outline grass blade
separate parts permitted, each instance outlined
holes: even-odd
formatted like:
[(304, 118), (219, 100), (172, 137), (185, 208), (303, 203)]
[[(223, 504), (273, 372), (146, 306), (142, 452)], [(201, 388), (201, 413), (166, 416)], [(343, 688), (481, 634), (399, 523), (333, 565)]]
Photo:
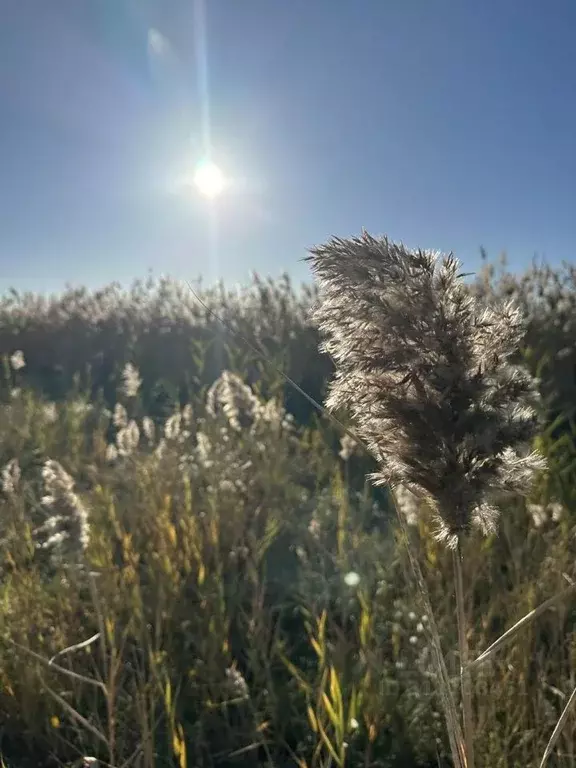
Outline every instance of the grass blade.
[(516, 634), (521, 629), (558, 602), (559, 602), (576, 590), (576, 585), (572, 585), (566, 589), (550, 598), (527, 614), (510, 628), (493, 643), (478, 657), (473, 661), (468, 664), (468, 670), (471, 671), (487, 661), (502, 647), (510, 641)]
[(553, 731), (550, 738), (541, 761), (539, 768), (544, 768), (544, 767), (554, 748), (561, 734), (561, 733), (576, 699), (576, 689), (575, 687)]
[(80, 642), (76, 644), (70, 646), (58, 652), (49, 660), (49, 664), (53, 666), (54, 660), (59, 657), (68, 653), (85, 648), (89, 646), (93, 643), (101, 636), (99, 632), (86, 640)]
[(47, 659), (28, 648), (8, 638), (5, 638), (9, 643), (42, 663), (51, 669), (56, 670), (73, 679), (98, 687), (106, 693), (106, 686), (101, 682), (60, 666)]
[(109, 743), (105, 736), (94, 726), (57, 693), (44, 683), (44, 686), (49, 694), (57, 701), (68, 714), (107, 746), (109, 746)]

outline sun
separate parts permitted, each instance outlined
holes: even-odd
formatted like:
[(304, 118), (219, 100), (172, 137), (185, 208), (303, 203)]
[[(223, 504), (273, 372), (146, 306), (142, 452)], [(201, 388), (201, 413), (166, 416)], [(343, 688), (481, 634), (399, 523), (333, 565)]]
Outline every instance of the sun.
[(215, 199), (223, 192), (226, 186), (226, 179), (221, 169), (215, 164), (209, 161), (205, 161), (198, 165), (193, 178), (193, 183), (201, 195), (210, 199)]

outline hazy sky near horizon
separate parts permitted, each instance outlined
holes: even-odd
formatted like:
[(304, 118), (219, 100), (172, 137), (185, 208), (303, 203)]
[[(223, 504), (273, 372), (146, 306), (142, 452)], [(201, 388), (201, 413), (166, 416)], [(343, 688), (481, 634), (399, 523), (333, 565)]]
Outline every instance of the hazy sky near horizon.
[[(97, 286), (115, 279), (125, 283), (148, 274), (245, 282), (252, 270), (275, 276), (286, 269), (298, 280), (309, 276), (302, 259), (308, 247), (332, 235), (349, 236), (364, 228), (416, 246), (455, 251), (469, 271), (478, 268), (480, 245), (493, 256), (506, 249), (512, 267), (520, 271), (536, 253), (553, 262), (572, 259), (576, 228), (576, 4), (571, 0), (481, 0), (84, 0), (4, 0), (0, 25), (0, 289), (57, 290), (67, 282)], [(230, 178), (230, 186), (218, 200), (209, 202), (184, 182), (208, 153)]]

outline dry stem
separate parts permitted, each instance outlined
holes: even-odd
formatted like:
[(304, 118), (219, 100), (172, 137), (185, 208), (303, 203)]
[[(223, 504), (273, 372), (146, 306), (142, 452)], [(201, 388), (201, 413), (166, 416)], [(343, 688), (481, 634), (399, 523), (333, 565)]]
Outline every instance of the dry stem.
[(460, 540), (453, 551), (453, 558), (456, 593), (458, 636), (460, 663), (460, 674), (463, 710), (463, 727), (466, 746), (466, 758), (467, 768), (474, 768), (474, 730), (473, 719), (471, 675), (469, 667), (469, 650), (468, 646), (466, 613), (465, 609), (462, 565)]

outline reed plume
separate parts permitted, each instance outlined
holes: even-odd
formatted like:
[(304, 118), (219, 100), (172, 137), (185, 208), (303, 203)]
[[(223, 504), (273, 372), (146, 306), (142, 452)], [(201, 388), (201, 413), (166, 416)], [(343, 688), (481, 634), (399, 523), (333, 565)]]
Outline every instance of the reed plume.
[(438, 535), (454, 547), (458, 537), (476, 523), (487, 533), (495, 529), (498, 513), (495, 501), (503, 494), (527, 492), (534, 472), (544, 468), (542, 456), (528, 448), (538, 428), (537, 409), (539, 396), (534, 378), (512, 360), (524, 335), (524, 319), (511, 301), (485, 306), (467, 289), (457, 258), (429, 251), (411, 250), (384, 237), (377, 239), (365, 233), (360, 238), (334, 239), (312, 250), (309, 259), (319, 286), (319, 302), (312, 314), (324, 338), (322, 347), (335, 361), (336, 371), (326, 404), (330, 411), (346, 410), (352, 415), (358, 434), (378, 461), (378, 470), (371, 476), (376, 485), (402, 486), (429, 503), (439, 522)]

